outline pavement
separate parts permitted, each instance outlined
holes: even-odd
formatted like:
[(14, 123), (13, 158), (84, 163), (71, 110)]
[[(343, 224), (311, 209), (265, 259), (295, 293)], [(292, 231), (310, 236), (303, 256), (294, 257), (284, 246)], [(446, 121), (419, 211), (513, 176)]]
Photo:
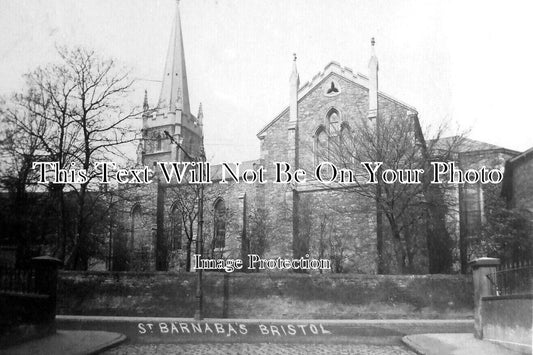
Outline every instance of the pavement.
[(0, 349), (0, 354), (19, 355), (47, 355), (62, 354), (69, 355), (96, 354), (115, 346), (126, 340), (126, 336), (120, 333), (101, 331), (76, 331), (58, 330), (55, 334), (42, 338), (29, 341), (4, 349)]
[[(471, 321), (457, 320), (278, 320), (210, 319), (199, 322), (189, 319), (167, 318), (57, 316), (58, 331), (54, 335), (20, 344), (0, 351), (1, 354), (89, 354), (102, 353), (110, 355), (129, 354), (318, 354), (435, 355), (513, 355), (520, 354), (493, 343), (476, 339), (472, 335), (473, 326)], [(447, 333), (427, 333), (443, 328)]]
[(442, 334), (422, 334), (408, 335), (402, 338), (403, 342), (419, 354), (426, 355), (514, 355), (521, 353), (506, 348), (500, 345), (484, 340), (480, 340), (474, 337), (472, 333), (452, 334), (444, 333)]
[(163, 344), (125, 345), (106, 351), (104, 355), (137, 355), (161, 354), (168, 355), (172, 354), (215, 355), (237, 354), (242, 355), (255, 355), (259, 354), (280, 355), (317, 354), (324, 355), (354, 354), (361, 355), (417, 355), (402, 345), (378, 345), (356, 344), (296, 344), (260, 343), (256, 344), (244, 343), (227, 344), (223, 343), (208, 343), (206, 344)]

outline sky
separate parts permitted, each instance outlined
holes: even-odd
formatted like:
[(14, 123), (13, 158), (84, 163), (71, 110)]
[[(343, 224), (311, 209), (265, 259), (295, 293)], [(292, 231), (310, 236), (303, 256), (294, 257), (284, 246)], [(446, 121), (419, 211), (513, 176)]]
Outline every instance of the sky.
[[(380, 69), (379, 76), (380, 90), (416, 108), (423, 126), (435, 126), (444, 121), (449, 122), (453, 132), (469, 130), (471, 138), (519, 151), (533, 147), (533, 117), (524, 105), (532, 99), (529, 84), (533, 82), (533, 26), (531, 1), (339, 0), (181, 0), (180, 5), (191, 107), (195, 114), (201, 101), (203, 105), (207, 157), (210, 162), (251, 160), (259, 158), (259, 143), (256, 134), (288, 105), (292, 54), (297, 52), (297, 63), (302, 85), (323, 69), (328, 62), (335, 61), (367, 76), (370, 53), (370, 38), (375, 37)], [(0, 0), (0, 96), (22, 90), (24, 86), (23, 74), (37, 67), (57, 60), (56, 46), (81, 46), (94, 49), (102, 56), (114, 58), (129, 69), (136, 80), (130, 100), (141, 106), (145, 88), (152, 106), (157, 101), (168, 45), (176, 0)]]

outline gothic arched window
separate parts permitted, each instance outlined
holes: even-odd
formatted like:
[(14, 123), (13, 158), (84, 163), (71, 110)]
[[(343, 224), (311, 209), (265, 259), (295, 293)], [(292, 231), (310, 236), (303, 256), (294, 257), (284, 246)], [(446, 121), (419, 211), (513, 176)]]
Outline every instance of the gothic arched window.
[(344, 164), (354, 164), (355, 161), (354, 146), (351, 129), (347, 122), (342, 122), (338, 139), (339, 145), (338, 153), (339, 151), (339, 161)]
[(141, 206), (137, 204), (132, 208), (131, 213), (131, 247), (133, 248), (138, 246), (141, 242), (142, 229), (143, 225), (142, 220), (142, 213)]
[(188, 151), (189, 153), (193, 153), (193, 137), (189, 137), (188, 142), (188, 146), (187, 144)]
[(332, 135), (338, 135), (339, 133), (340, 115), (338, 110), (334, 108), (331, 108), (328, 112), (326, 116), (326, 120), (329, 134)]
[(219, 199), (214, 206), (214, 225), (213, 248), (225, 248), (226, 223), (226, 210), (225, 203), (223, 199)]
[(161, 151), (162, 149), (162, 138), (160, 134), (158, 133), (156, 136), (156, 149), (157, 151)]
[(169, 239), (171, 250), (177, 250), (182, 248), (182, 222), (181, 215), (176, 205), (174, 205), (171, 210), (170, 217), (170, 237)]
[(337, 110), (336, 109), (332, 109), (328, 114), (328, 120), (330, 123), (339, 122), (339, 114)]
[(350, 140), (350, 136), (351, 132), (349, 125), (345, 122), (344, 121), (341, 125), (340, 134), (340, 141), (343, 146), (347, 146)]
[(322, 124), (317, 130), (315, 134), (315, 160), (317, 164), (321, 162), (328, 161), (329, 156), (328, 155), (328, 149), (329, 141), (328, 143), (329, 138), (325, 127)]

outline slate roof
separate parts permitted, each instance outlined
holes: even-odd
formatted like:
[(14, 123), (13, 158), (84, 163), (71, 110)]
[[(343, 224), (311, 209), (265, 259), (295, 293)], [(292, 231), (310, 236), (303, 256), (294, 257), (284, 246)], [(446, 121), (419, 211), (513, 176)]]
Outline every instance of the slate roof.
[(505, 151), (511, 154), (519, 154), (519, 152), (505, 148), (500, 146), (460, 136), (453, 136), (449, 137), (445, 137), (441, 138), (436, 142), (433, 140), (428, 141), (428, 143), (434, 143), (433, 148), (439, 150), (448, 150), (452, 147), (454, 147), (453, 151), (457, 153), (463, 153), (485, 151), (489, 151), (500, 150)]
[[(260, 164), (260, 160), (251, 160), (247, 161), (240, 162), (239, 167), (239, 172), (240, 174), (239, 179), (241, 177), (243, 172), (248, 169), (256, 169)], [(211, 173), (211, 178), (213, 181), (217, 181), (221, 180), (222, 176), (222, 170), (226, 168), (222, 164), (210, 165)], [(236, 164), (227, 162), (227, 167), (233, 171), (236, 171)], [(226, 179), (229, 183), (233, 181), (231, 175), (226, 171)]]

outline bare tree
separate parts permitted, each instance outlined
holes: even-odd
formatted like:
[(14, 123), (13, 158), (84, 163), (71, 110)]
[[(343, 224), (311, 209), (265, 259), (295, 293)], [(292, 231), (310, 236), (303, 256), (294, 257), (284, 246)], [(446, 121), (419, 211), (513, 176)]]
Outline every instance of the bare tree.
[[(136, 117), (141, 113), (132, 108), (125, 110), (122, 104), (133, 83), (126, 70), (118, 68), (114, 61), (99, 58), (94, 52), (78, 48), (73, 50), (60, 49), (60, 56), (66, 64), (66, 70), (74, 85), (74, 99), (71, 103), (71, 117), (80, 133), (81, 143), (79, 152), (74, 157), (84, 170), (89, 171), (94, 160), (111, 159), (118, 156), (123, 156), (118, 147), (136, 139), (127, 123), (132, 118)], [(81, 184), (77, 190), (78, 200), (78, 218), (77, 241), (74, 246), (70, 259), (76, 269), (81, 262), (81, 268), (86, 268), (88, 257), (85, 252), (85, 246), (88, 241), (85, 220), (87, 212), (85, 208), (87, 189), (94, 175), (86, 182)]]
[(198, 216), (198, 209), (199, 187), (198, 185), (185, 184), (177, 187), (172, 187), (169, 196), (170, 200), (173, 201), (173, 208), (175, 208), (178, 216), (181, 220), (182, 230), (186, 238), (186, 271), (190, 271), (192, 252), (192, 247), (195, 235), (196, 227), (196, 223)]
[[(318, 161), (330, 161), (337, 167), (353, 171), (354, 175), (351, 183), (336, 183), (325, 185), (327, 188), (343, 190), (376, 202), (378, 212), (378, 224), (381, 214), (387, 223), (387, 228), (392, 238), (396, 263), (401, 273), (413, 271), (415, 254), (421, 252), (418, 235), (425, 233), (430, 263), (429, 271), (433, 273), (450, 272), (452, 261), (451, 255), (452, 241), (446, 227), (447, 204), (442, 187), (431, 183), (430, 163), (434, 157), (434, 144), (445, 129), (438, 128), (432, 141), (425, 140), (416, 115), (382, 117), (380, 113), (378, 126), (373, 122), (366, 120), (357, 120), (350, 125), (331, 126), (329, 130), (329, 140), (323, 150), (314, 148)], [(414, 180), (415, 176), (408, 176), (404, 173), (402, 177), (403, 182), (399, 181), (401, 172), (411, 172), (422, 168), (426, 174), (421, 174), (418, 183), (405, 183), (408, 177)], [(368, 162), (371, 169), (376, 169), (378, 178), (375, 184), (368, 184), (369, 174), (361, 163)], [(387, 171), (389, 181), (394, 175), (389, 171), (395, 171), (398, 175), (394, 183), (384, 183), (381, 174)], [(439, 159), (450, 155), (455, 146), (439, 151)], [(378, 264), (383, 268), (384, 258), (382, 246), (378, 252)], [(378, 168), (377, 162), (382, 163)]]
[(268, 247), (269, 226), (267, 222), (268, 218), (268, 212), (264, 209), (252, 209), (249, 216), (250, 226), (250, 234), (249, 238), (250, 246), (250, 253), (259, 254), (257, 255), (263, 256)]
[[(95, 52), (80, 48), (71, 49), (59, 48), (60, 63), (41, 67), (26, 75), (28, 90), (26, 94), (15, 95), (3, 112), (5, 119), (28, 139), (33, 139), (43, 152), (41, 160), (57, 162), (60, 169), (85, 169), (88, 173), (88, 179), (80, 183), (68, 184), (49, 184), (48, 187), (57, 207), (58, 217), (58, 231), (61, 236), (61, 249), (58, 254), (69, 265), (74, 268), (86, 268), (88, 260), (88, 246), (91, 226), (87, 222), (91, 209), (86, 207), (88, 189), (96, 174), (91, 165), (98, 160), (111, 160), (118, 157), (125, 158), (118, 147), (125, 143), (133, 141), (136, 137), (129, 128), (129, 120), (140, 114), (133, 108), (125, 109), (125, 98), (132, 84), (132, 80), (128, 79), (128, 71), (120, 67), (112, 60), (100, 58)], [(66, 224), (65, 188), (75, 192), (76, 197), (76, 231), (70, 236)]]
[[(26, 135), (18, 129), (13, 123), (8, 120), (5, 109), (6, 101), (0, 98), (0, 149), (1, 153), (0, 176), (0, 186), (8, 192), (2, 211), (2, 223), (3, 227), (0, 233), (3, 242), (17, 245), (19, 254), (30, 250), (29, 245), (35, 240), (35, 231), (31, 228), (35, 221), (42, 222), (42, 213), (39, 213), (40, 205), (43, 202), (34, 195), (28, 196), (30, 184), (36, 174), (32, 168), (32, 162), (37, 161), (40, 147), (39, 140), (32, 136)], [(31, 119), (27, 114), (20, 118), (32, 125)], [(36, 122), (35, 130), (42, 130), (43, 127)]]

